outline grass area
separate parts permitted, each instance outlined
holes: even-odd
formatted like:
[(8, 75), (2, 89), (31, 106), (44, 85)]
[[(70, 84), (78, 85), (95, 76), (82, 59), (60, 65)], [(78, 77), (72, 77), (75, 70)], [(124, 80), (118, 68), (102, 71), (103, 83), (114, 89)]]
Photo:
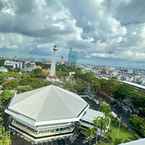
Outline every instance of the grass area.
[(140, 137), (135, 133), (131, 131), (130, 131), (125, 127), (121, 125), (120, 129), (116, 124), (115, 126), (112, 122), (111, 127), (111, 129), (109, 133), (108, 134), (107, 140), (102, 141), (96, 145), (119, 145), (117, 144), (128, 142), (136, 139)]
[(120, 141), (125, 142), (136, 139), (137, 137), (138, 136), (134, 133), (130, 131), (127, 131), (129, 130), (124, 127), (119, 128), (115, 127), (112, 127), (110, 134), (111, 137), (113, 142), (115, 142), (115, 140), (122, 140)]
[(11, 144), (10, 137), (8, 136), (2, 136), (4, 137), (0, 138), (0, 145), (10, 145)]
[(0, 128), (0, 145), (10, 145), (11, 144), (10, 135), (9, 136), (8, 132), (4, 131), (4, 129)]

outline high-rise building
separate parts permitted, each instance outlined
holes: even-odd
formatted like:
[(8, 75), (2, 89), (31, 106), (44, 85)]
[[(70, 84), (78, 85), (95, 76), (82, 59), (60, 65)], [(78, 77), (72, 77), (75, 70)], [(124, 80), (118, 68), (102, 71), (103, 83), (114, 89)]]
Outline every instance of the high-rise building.
[(77, 62), (78, 56), (77, 51), (76, 51), (71, 48), (69, 49), (68, 58), (68, 63), (71, 65), (75, 65)]

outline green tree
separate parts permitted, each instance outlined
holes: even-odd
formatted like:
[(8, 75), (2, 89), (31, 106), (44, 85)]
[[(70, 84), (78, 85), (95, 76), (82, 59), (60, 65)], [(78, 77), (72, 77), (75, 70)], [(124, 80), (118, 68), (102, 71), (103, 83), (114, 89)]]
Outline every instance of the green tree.
[(0, 73), (0, 83), (1, 85), (4, 81), (6, 77), (7, 79), (7, 73)]
[(74, 84), (74, 88), (78, 94), (83, 94), (85, 91), (87, 87), (87, 83), (85, 81), (78, 79), (77, 79)]
[(9, 90), (5, 90), (1, 93), (0, 98), (0, 119), (2, 132), (5, 132), (5, 128), (7, 125), (7, 120), (8, 120), (7, 116), (4, 112), (5, 109), (10, 101), (10, 100), (14, 94), (14, 93)]
[(133, 129), (143, 137), (145, 137), (145, 119), (141, 117), (136, 115), (132, 115), (129, 120), (130, 123)]
[(0, 102), (0, 128), (2, 128), (3, 122), (3, 109), (1, 101)]
[(35, 78), (46, 78), (48, 75), (48, 70), (46, 69), (36, 68), (38, 69), (34, 69), (31, 73), (31, 76)]
[(8, 104), (9, 103), (11, 98), (13, 97), (14, 93), (12, 91), (8, 90), (4, 90), (1, 94), (0, 96), (0, 100), (2, 104), (1, 105), (5, 108)]
[(42, 70), (39, 68), (35, 69), (31, 72), (32, 77), (41, 77)]
[(124, 84), (121, 84), (115, 92), (114, 90), (113, 97), (115, 98), (122, 101), (124, 99), (131, 95), (134, 91), (132, 88), (132, 87), (129, 86)]
[(101, 117), (96, 117), (93, 122), (94, 126), (91, 128), (83, 128), (83, 131), (82, 132), (85, 136), (85, 140), (90, 144), (92, 144), (93, 141), (96, 143), (101, 140), (101, 139), (106, 137), (107, 135), (108, 129), (108, 125), (110, 120), (107, 120), (110, 118), (103, 116)]
[(20, 81), (19, 79), (19, 85), (24, 86), (30, 86), (30, 88), (34, 89), (49, 85), (49, 82), (46, 80), (45, 80), (38, 78), (28, 76), (24, 76), (23, 79), (22, 77)]
[(106, 117), (107, 116), (111, 116), (111, 108), (109, 104), (103, 101), (102, 103), (101, 101), (100, 107), (100, 111), (104, 113)]
[(112, 95), (116, 90), (120, 84), (119, 83), (119, 82), (114, 79), (104, 80), (106, 79), (102, 79), (100, 80), (101, 88), (102, 92), (108, 96), (112, 96)]
[(7, 80), (2, 84), (4, 89), (8, 89), (13, 90), (11, 89), (16, 89), (18, 85), (19, 85), (18, 80), (14, 79), (15, 80)]
[(75, 87), (74, 89), (74, 84), (73, 83), (75, 82), (67, 82), (69, 81), (65, 82), (63, 88), (64, 86), (64, 89), (74, 92), (76, 92)]
[(130, 96), (129, 96), (131, 101), (133, 104), (135, 108), (140, 108), (141, 110), (141, 106), (143, 108), (145, 108), (145, 93), (140, 91), (132, 91), (132, 95), (131, 93)]
[(100, 95), (101, 90), (101, 86), (100, 82), (97, 78), (93, 78), (91, 81), (90, 85), (91, 89), (92, 92), (97, 95)]
[(105, 136), (108, 131), (110, 124), (110, 118), (105, 116), (101, 116), (103, 117), (99, 117), (95, 118), (93, 122), (96, 129), (96, 132), (99, 131), (99, 136), (101, 137), (105, 137)]

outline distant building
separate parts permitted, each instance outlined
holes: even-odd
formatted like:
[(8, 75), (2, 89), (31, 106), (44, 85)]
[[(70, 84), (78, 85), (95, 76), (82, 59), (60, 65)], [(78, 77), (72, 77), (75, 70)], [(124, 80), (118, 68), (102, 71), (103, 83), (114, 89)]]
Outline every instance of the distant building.
[(5, 66), (11, 69), (22, 69), (23, 67), (23, 62), (21, 61), (9, 60), (5, 60), (4, 65)]
[(33, 62), (26, 61), (24, 64), (24, 66), (23, 71), (30, 72), (37, 68), (36, 64), (37, 63)]
[(70, 49), (68, 55), (68, 64), (71, 65), (75, 65), (77, 63), (78, 55), (76, 51), (71, 48)]
[(84, 100), (78, 95), (53, 85), (48, 86), (44, 87), (38, 89), (27, 92), (20, 94), (14, 96), (5, 112), (11, 116), (11, 120), (9, 128), (10, 128), (12, 139), (12, 145), (24, 145), (41, 144), (46, 145), (50, 144), (54, 141), (62, 140), (63, 139), (74, 140), (75, 136), (75, 131), (78, 123), (83, 123), (82, 125), (86, 126), (86, 128), (88, 124), (94, 123), (92, 121), (95, 116), (102, 116), (102, 113), (90, 110), (88, 103)]
[(36, 63), (35, 62), (27, 61), (13, 60), (5, 60), (4, 65), (6, 67), (10, 69), (19, 69), (23, 71), (30, 72), (35, 69), (37, 68)]
[(7, 68), (2, 66), (1, 68), (0, 66), (0, 72), (8, 72), (8, 69)]
[(61, 56), (60, 64), (62, 65), (65, 64), (65, 61), (63, 56)]

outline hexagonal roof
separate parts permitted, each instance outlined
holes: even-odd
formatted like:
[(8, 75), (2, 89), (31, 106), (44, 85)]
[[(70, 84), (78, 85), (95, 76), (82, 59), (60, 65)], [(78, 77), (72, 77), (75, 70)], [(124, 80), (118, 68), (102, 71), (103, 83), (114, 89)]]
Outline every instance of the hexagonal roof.
[(78, 95), (74, 93), (68, 91), (56, 86), (52, 85), (44, 87), (38, 89), (23, 93), (15, 95), (11, 101), (6, 111), (6, 113), (7, 113), (15, 118), (20, 120), (31, 125), (35, 126), (57, 123), (69, 122), (73, 121), (77, 121), (80, 116), (88, 106), (88, 104)]

